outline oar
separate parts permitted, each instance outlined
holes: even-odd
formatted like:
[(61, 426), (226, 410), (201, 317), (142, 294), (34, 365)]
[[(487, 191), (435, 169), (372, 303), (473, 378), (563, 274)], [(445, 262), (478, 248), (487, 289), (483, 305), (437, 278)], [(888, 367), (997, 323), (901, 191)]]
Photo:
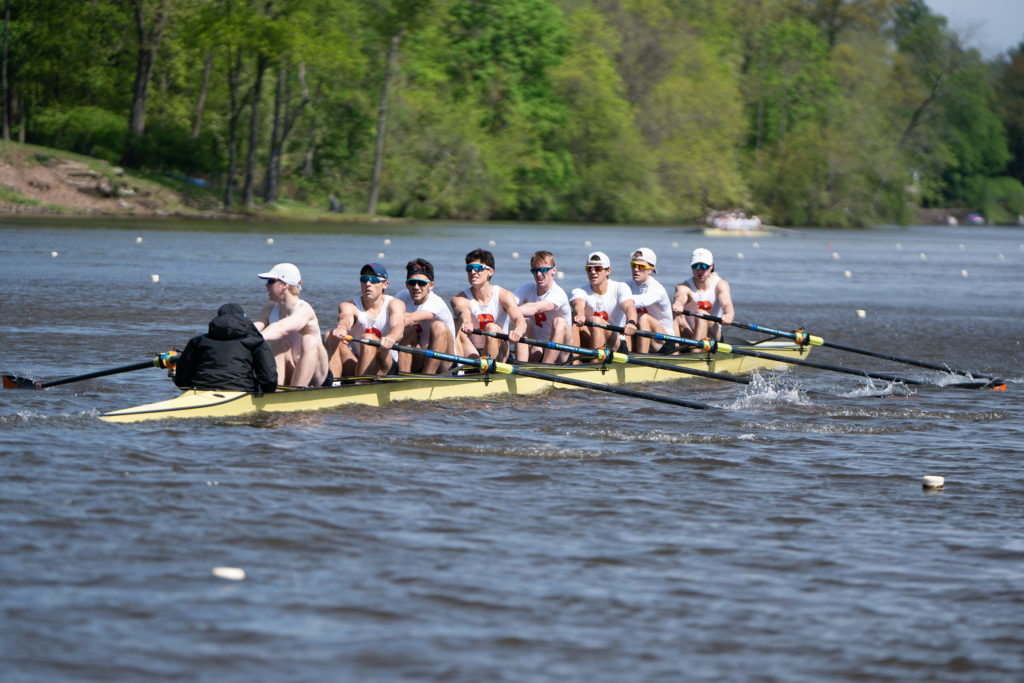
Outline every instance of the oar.
[[(795, 340), (798, 344), (807, 344), (837, 349), (924, 368), (960, 375), (994, 380), (998, 383), (1003, 383), (1002, 379), (992, 376), (976, 372), (960, 370), (946, 366), (913, 359), (905, 358), (828, 341), (820, 337), (809, 334), (802, 330), (791, 332), (782, 331), (755, 324), (741, 322), (735, 320), (728, 324), (733, 326), (767, 334), (784, 337)], [(723, 324), (722, 318), (710, 314), (698, 313), (688, 313), (686, 314)]]
[[(736, 348), (731, 345), (708, 339), (700, 340), (693, 340), (666, 334), (637, 330), (636, 335), (663, 341), (670, 341), (694, 347), (710, 353), (719, 352), (760, 358), (789, 364), (815, 368), (887, 381), (915, 385), (932, 385), (935, 383), (882, 373), (877, 373), (858, 369), (813, 362), (802, 359), (791, 358), (757, 351)], [(977, 389), (990, 387), (991, 382), (968, 382), (941, 386)], [(586, 322), (588, 326), (599, 327), (618, 332), (625, 332), (622, 327), (591, 322)]]
[(152, 360), (136, 363), (45, 382), (40, 382), (26, 377), (4, 374), (2, 383), (4, 389), (43, 389), (54, 386), (137, 370), (154, 367), (165, 368), (173, 366), (178, 354), (175, 350), (156, 355)]
[[(632, 390), (620, 387), (608, 386), (586, 381), (526, 370), (518, 366), (498, 362), (488, 358), (475, 359), (424, 349), (395, 344), (390, 348), (401, 352), (458, 363), (477, 368), (483, 372), (496, 372), (500, 374), (510, 374), (583, 388), (664, 403), (677, 406), (698, 409), (712, 409), (712, 405)], [(380, 341), (372, 339), (361, 339), (346, 335), (345, 341), (380, 347)]]
[[(630, 364), (674, 372), (747, 385), (753, 381), (749, 378), (679, 366), (621, 353), (605, 348), (595, 350), (547, 341), (527, 338), (520, 338), (519, 342), (529, 345), (558, 350), (595, 358), (601, 361)], [(478, 334), (507, 340), (507, 334), (478, 330), (474, 330), (471, 334)], [(807, 389), (802, 391), (809, 395), (836, 397), (841, 397), (837, 394)]]

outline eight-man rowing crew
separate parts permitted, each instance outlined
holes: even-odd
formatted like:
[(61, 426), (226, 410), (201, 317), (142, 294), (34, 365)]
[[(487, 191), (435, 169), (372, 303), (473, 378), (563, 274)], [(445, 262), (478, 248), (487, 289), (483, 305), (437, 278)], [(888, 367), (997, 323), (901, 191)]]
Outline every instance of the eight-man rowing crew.
[[(631, 282), (612, 280), (612, 262), (603, 251), (590, 252), (585, 264), (587, 283), (567, 293), (554, 281), (558, 270), (553, 253), (539, 250), (530, 257), (532, 280), (512, 291), (491, 283), (496, 268), (493, 253), (476, 248), (465, 256), (468, 287), (450, 300), (451, 308), (434, 291), (434, 265), (420, 257), (406, 264), (406, 289), (393, 296), (385, 293), (390, 282), (386, 267), (372, 262), (360, 268), (360, 296), (339, 304), (337, 325), (321, 337), (319, 321), (311, 305), (299, 297), (303, 283), (297, 266), (283, 262), (258, 276), (265, 280), (269, 300), (251, 323), (237, 304), (222, 305), (207, 334), (192, 339), (176, 363), (175, 382), (179, 387), (267, 392), (279, 385), (298, 387), (330, 385), (334, 378), (390, 374), (396, 371), (437, 374), (448, 370), (450, 363), (435, 356), (397, 352), (396, 345), (469, 358), (507, 359), (512, 342), (516, 361), (567, 363), (570, 353), (553, 345), (569, 345), (591, 349), (609, 348), (638, 353), (688, 351), (668, 346), (654, 336), (659, 334), (696, 339), (721, 339), (721, 325), (730, 325), (735, 315), (728, 283), (716, 273), (712, 253), (703, 247), (692, 251), (690, 279), (676, 286), (674, 300), (670, 301), (665, 287), (655, 279), (657, 257), (654, 251), (644, 246), (630, 253)], [(524, 337), (553, 344), (549, 346), (514, 344)], [(352, 338), (375, 340), (374, 345), (355, 342)], [(698, 316), (704, 314), (718, 317), (720, 323)], [(637, 329), (652, 335), (636, 335)]]

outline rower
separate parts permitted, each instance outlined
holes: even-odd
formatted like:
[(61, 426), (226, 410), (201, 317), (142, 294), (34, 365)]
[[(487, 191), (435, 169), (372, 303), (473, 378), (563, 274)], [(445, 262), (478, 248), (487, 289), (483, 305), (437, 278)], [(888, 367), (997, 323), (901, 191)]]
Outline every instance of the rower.
[[(532, 280), (517, 288), (514, 295), (527, 324), (525, 335), (534, 339), (568, 345), (572, 340), (572, 313), (567, 294), (555, 281), (557, 270), (554, 255), (547, 251), (537, 251), (530, 257)], [(563, 362), (568, 359), (568, 352), (520, 343), (517, 347), (517, 360), (548, 363)]]
[(485, 340), (479, 335), (471, 335), (472, 330), (480, 329), (492, 332), (505, 332), (508, 336), (508, 341), (514, 343), (522, 337), (526, 329), (526, 322), (512, 292), (490, 282), (495, 270), (495, 261), (492, 252), (482, 249), (477, 249), (468, 253), (465, 258), (467, 277), (470, 287), (451, 298), (451, 305), (459, 322), (458, 329), (458, 344), (466, 357), (479, 358), (481, 348), (491, 358), (502, 361), (508, 354), (508, 342), (490, 337)]
[[(400, 341), (405, 331), (405, 303), (385, 293), (388, 283), (388, 274), (385, 266), (371, 262), (360, 269), (360, 298), (339, 303), (338, 323), (334, 329), (325, 334), (324, 343), (328, 353), (331, 371), (336, 376), (344, 377), (388, 374), (393, 369), (398, 354), (391, 347)], [(380, 340), (380, 346), (342, 342), (347, 335)]]
[[(675, 335), (693, 339), (709, 339), (722, 340), (722, 325), (727, 325), (734, 320), (734, 310), (729, 283), (716, 274), (712, 252), (705, 248), (699, 248), (692, 251), (691, 262), (692, 277), (686, 281), (676, 286), (675, 297), (672, 307), (675, 318)], [(722, 318), (722, 323), (710, 323), (705, 319), (686, 314), (700, 312)]]
[(631, 336), (637, 329), (636, 310), (631, 289), (623, 282), (610, 279), (611, 267), (610, 259), (604, 252), (596, 251), (589, 254), (585, 267), (589, 284), (573, 290), (570, 298), (573, 311), (573, 345), (595, 349), (606, 347), (618, 350), (624, 343), (619, 334), (599, 327), (587, 327), (586, 323), (593, 322), (603, 325), (612, 325), (624, 327), (625, 336)]
[(310, 386), (320, 386), (330, 381), (327, 355), (320, 341), (320, 330), (317, 317), (311, 305), (298, 297), (303, 283), (299, 269), (292, 263), (278, 263), (270, 271), (257, 276), (265, 280), (269, 300), (261, 310), (254, 324), (271, 347), (275, 357), (279, 382), (284, 385), (301, 387)]
[(221, 306), (209, 324), (208, 333), (192, 338), (176, 361), (174, 377), (175, 386), (183, 388), (271, 393), (276, 391), (278, 374), (274, 355), (269, 345), (246, 315), (243, 308), (239, 304), (230, 303)]
[[(654, 251), (646, 247), (641, 247), (631, 254), (631, 267), (632, 279), (629, 284), (636, 309), (638, 326), (641, 330), (663, 334), (670, 334), (674, 331), (673, 320), (672, 303), (663, 285), (655, 279), (657, 257)], [(662, 350), (663, 342), (642, 336), (633, 336), (627, 340), (631, 351), (637, 353), (645, 353)]]
[[(434, 269), (431, 263), (420, 257), (407, 263), (406, 289), (398, 293), (395, 298), (403, 302), (407, 309), (404, 317), (405, 329), (401, 343), (406, 346), (448, 354), (454, 353), (456, 334), (453, 315), (445, 301), (434, 292)], [(436, 358), (399, 352), (398, 366), (399, 372), (418, 372), (426, 374), (437, 374), (451, 365)]]

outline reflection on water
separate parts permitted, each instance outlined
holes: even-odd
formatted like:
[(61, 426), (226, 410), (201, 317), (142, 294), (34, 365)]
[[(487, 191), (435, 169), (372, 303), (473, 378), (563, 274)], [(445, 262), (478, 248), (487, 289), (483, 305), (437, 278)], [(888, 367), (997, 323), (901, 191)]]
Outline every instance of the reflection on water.
[[(1024, 673), (1020, 450), (1024, 324), (1014, 315), (1024, 283), (1024, 233), (1009, 229), (895, 229), (866, 232), (813, 231), (758, 240), (707, 238), (680, 228), (445, 224), (329, 226), (174, 224), (0, 226), (5, 267), (0, 370), (50, 379), (133, 362), (187, 342), (225, 300), (258, 307), (266, 293), (255, 274), (282, 260), (301, 265), (307, 296), (328, 326), (340, 300), (357, 295), (358, 266), (378, 259), (397, 271), (416, 255), (436, 263), (439, 295), (449, 297), (465, 285), (461, 254), (495, 240), (496, 282), (510, 288), (529, 280), (528, 255), (541, 247), (555, 252), (565, 288), (581, 284), (587, 250), (602, 249), (613, 257), (613, 277), (628, 278), (628, 253), (642, 245), (659, 253), (658, 279), (670, 286), (687, 276), (687, 255), (697, 245), (711, 248), (738, 304), (738, 319), (781, 329), (803, 328), (828, 340), (1010, 378), (1007, 393), (929, 386), (911, 387), (805, 368), (758, 378), (749, 387), (696, 378), (637, 387), (722, 407), (700, 412), (579, 390), (555, 390), (539, 396), (475, 399), (244, 418), (112, 425), (97, 420), (99, 412), (170, 397), (175, 392), (162, 371), (148, 369), (40, 391), (0, 391), (0, 514), (5, 680), (166, 679), (541, 680), (1015, 680)], [(933, 372), (816, 347), (812, 360), (917, 378), (935, 378)], [(215, 565), (244, 568), (245, 581), (225, 581), (210, 574)], [(925, 473), (947, 477), (941, 493), (921, 489)]]

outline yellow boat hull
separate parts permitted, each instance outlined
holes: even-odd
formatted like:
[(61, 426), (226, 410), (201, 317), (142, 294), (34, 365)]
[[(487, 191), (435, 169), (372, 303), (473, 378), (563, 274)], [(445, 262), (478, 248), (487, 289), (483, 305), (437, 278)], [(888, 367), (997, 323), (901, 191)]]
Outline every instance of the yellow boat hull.
[[(160, 419), (236, 417), (259, 413), (279, 413), (330, 409), (348, 405), (383, 406), (393, 401), (412, 400), (437, 400), (486, 397), (504, 394), (521, 395), (535, 394), (563, 384), (550, 380), (498, 374), (459, 376), (400, 375), (323, 388), (290, 389), (262, 395), (230, 391), (188, 390), (168, 400), (106, 413), (99, 418), (106, 421), (126, 423)], [(532, 371), (604, 385), (611, 385), (684, 379), (694, 376), (662, 369), (619, 363), (606, 365), (553, 366), (529, 365), (522, 366)], [(680, 356), (637, 356), (685, 368), (735, 375), (748, 374), (759, 369), (781, 369), (789, 366), (785, 363), (753, 357), (727, 354), (689, 354)], [(810, 347), (800, 347), (784, 342), (767, 342), (752, 348), (787, 358), (804, 358)]]

